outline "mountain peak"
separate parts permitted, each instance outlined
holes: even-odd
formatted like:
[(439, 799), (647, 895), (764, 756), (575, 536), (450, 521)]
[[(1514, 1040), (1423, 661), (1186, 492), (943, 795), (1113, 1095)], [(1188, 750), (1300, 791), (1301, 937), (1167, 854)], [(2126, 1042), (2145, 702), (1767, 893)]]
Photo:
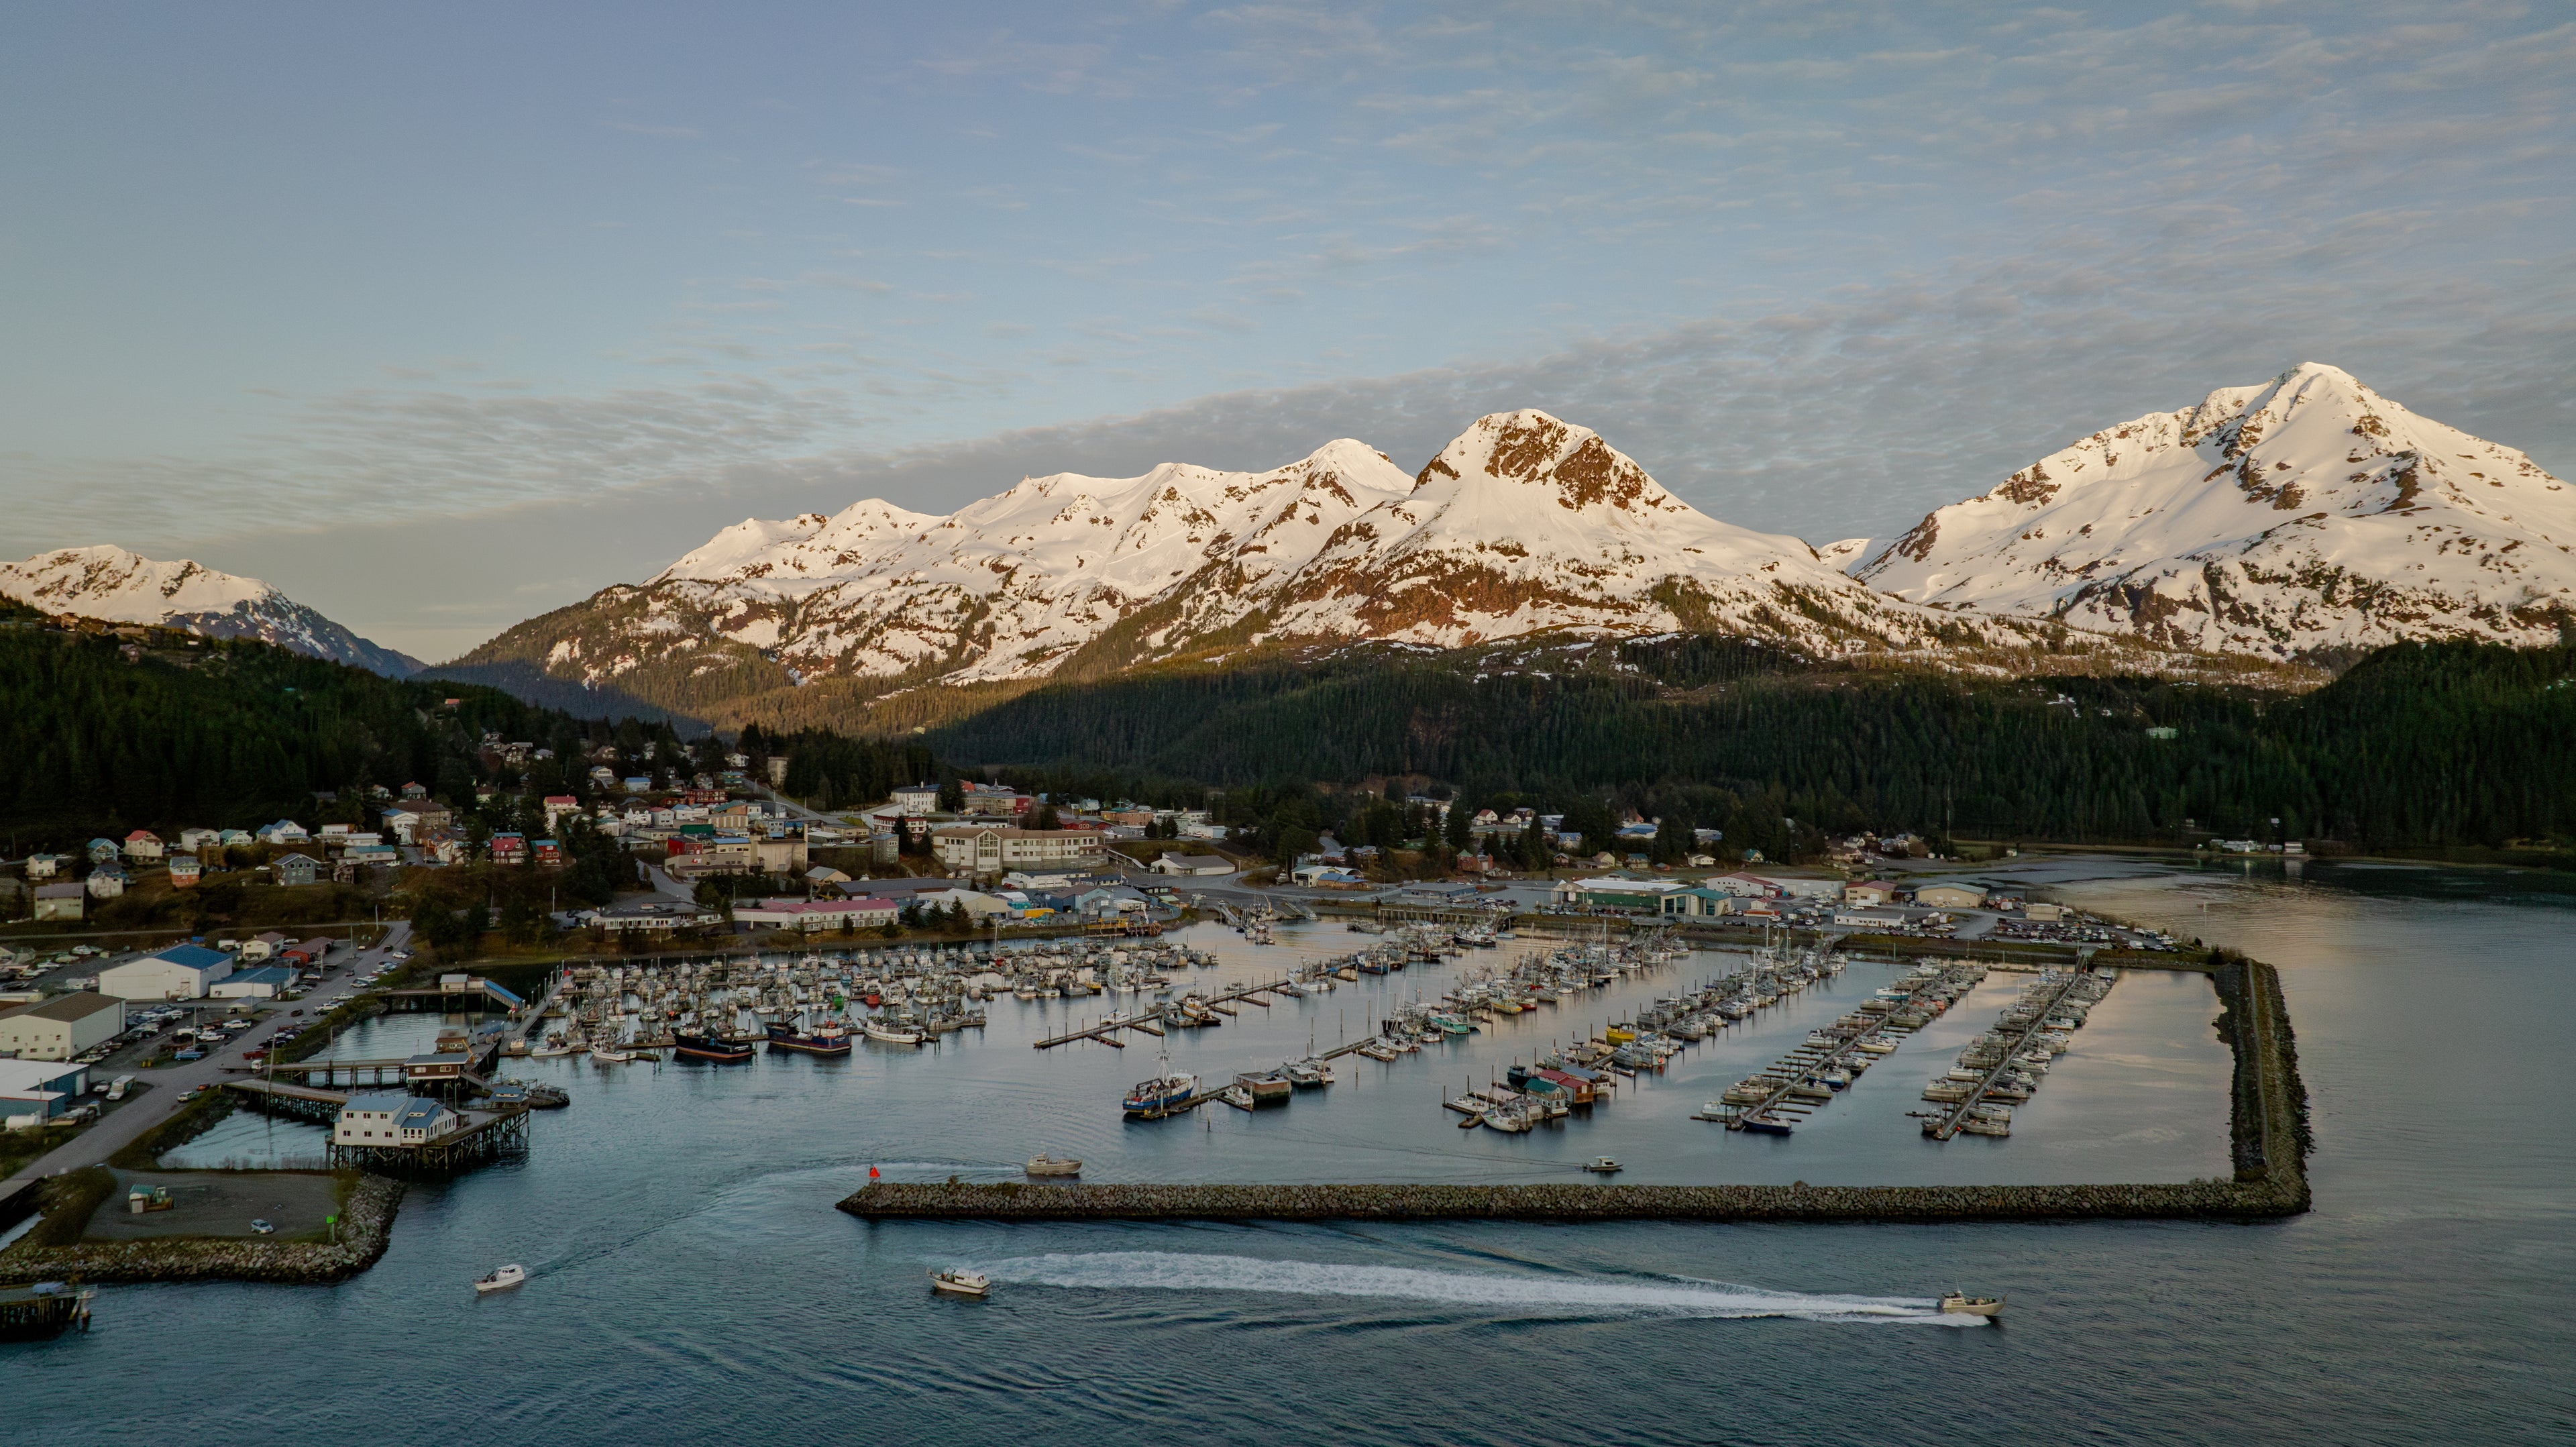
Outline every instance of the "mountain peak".
[(1567, 423), (1536, 408), (1483, 416), (1433, 458), (1416, 478), (1416, 494), (1508, 483), (1537, 492), (1570, 512), (1605, 507), (1637, 515), (1692, 510), (1672, 497), (1641, 468), (1590, 429)]
[(0, 595), (45, 611), (106, 621), (174, 627), (206, 637), (253, 639), (395, 677), (406, 677), (423, 667), (417, 660), (371, 643), (261, 581), (220, 572), (187, 560), (156, 561), (113, 544), (57, 549), (14, 564), (0, 564)]

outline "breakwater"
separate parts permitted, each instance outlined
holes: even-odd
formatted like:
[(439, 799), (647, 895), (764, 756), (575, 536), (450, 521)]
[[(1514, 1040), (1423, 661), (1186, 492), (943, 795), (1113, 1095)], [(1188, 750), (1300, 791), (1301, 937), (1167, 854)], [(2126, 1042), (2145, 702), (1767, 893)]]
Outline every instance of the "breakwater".
[(2235, 1171), (2232, 1179), (2119, 1185), (1996, 1186), (1304, 1185), (1057, 1185), (877, 1182), (839, 1201), (839, 1209), (866, 1219), (980, 1219), (1050, 1221), (1090, 1219), (1391, 1220), (1950, 1222), (2104, 1219), (2266, 1219), (2309, 1210), (2305, 1102), (2277, 972), (2267, 964), (2230, 957), (2210, 974), (2224, 1007), (2218, 1026), (2235, 1060), (2230, 1125)]
[[(371, 1267), (384, 1253), (405, 1186), (396, 1180), (370, 1175), (361, 1177), (342, 1210), (337, 1243), (194, 1237), (109, 1242), (76, 1240), (68, 1244), (42, 1244), (36, 1232), (0, 1254), (0, 1275), (44, 1279), (77, 1279), (92, 1283), (196, 1282), (226, 1280), (294, 1284), (328, 1284)], [(75, 1231), (105, 1197), (105, 1193), (66, 1185), (57, 1203)], [(55, 1224), (50, 1206), (47, 1227)]]

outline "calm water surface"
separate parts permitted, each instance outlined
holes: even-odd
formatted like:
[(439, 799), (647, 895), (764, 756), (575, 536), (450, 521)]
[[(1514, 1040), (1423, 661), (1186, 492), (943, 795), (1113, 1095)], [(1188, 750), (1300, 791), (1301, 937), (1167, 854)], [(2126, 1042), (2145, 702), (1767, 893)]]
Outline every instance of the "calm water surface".
[[(96, 1332), (1, 1354), (0, 1441), (661, 1442), (717, 1432), (769, 1442), (1012, 1441), (1058, 1432), (1095, 1442), (2040, 1442), (2568, 1442), (2576, 1431), (2564, 1289), (2576, 1256), (2567, 1197), (2576, 1169), (2557, 1019), (2576, 904), (2563, 882), (2494, 872), (2308, 867), (2302, 876), (2095, 860), (2031, 862), (2020, 873), (2066, 899), (2241, 947), (2282, 966), (2315, 1112), (2317, 1211), (2292, 1223), (1922, 1227), (865, 1225), (830, 1209), (875, 1163), (890, 1176), (997, 1178), (1038, 1147), (1082, 1156), (1093, 1180), (1549, 1180), (1608, 1152), (1638, 1181), (2172, 1180), (2224, 1171), (2225, 1062), (2205, 981), (2139, 972), (2122, 980), (2006, 1141), (1923, 1142), (1906, 1114), (1921, 1083), (2010, 996), (2001, 974), (1786, 1141), (1750, 1141), (1686, 1118), (1716, 1091), (1885, 979), (1867, 966), (1627, 1090), (1592, 1120), (1516, 1138), (1454, 1128), (1440, 1095), (1727, 965), (1715, 955), (1389, 1066), (1346, 1059), (1340, 1084), (1277, 1111), (1125, 1125), (1115, 1095), (1156, 1066), (1150, 1045), (1032, 1052), (1025, 1042), (1103, 1004), (995, 1002), (993, 1029), (927, 1050), (724, 1069), (528, 1062), (576, 1091), (571, 1110), (539, 1118), (530, 1158), (410, 1195), (385, 1260), (339, 1288), (119, 1288), (104, 1293)], [(1280, 1006), (1172, 1039), (1173, 1064), (1208, 1076), (1268, 1064), (1363, 1029), (1392, 997), (1436, 992), (1458, 965)], [(243, 1117), (191, 1148), (196, 1162), (310, 1153), (319, 1133)], [(1254, 978), (1287, 953), (1339, 951), (1355, 941), (1318, 931), (1271, 951), (1236, 946), (1196, 980)], [(2001, 1328), (1941, 1320), (1928, 1299), (1952, 1283), (2012, 1297)], [(1003, 1284), (986, 1304), (932, 1300), (923, 1273), (951, 1262), (980, 1265)], [(344, 1041), (346, 1054), (388, 1053), (436, 1026), (412, 1016)], [(526, 1289), (477, 1301), (465, 1282), (505, 1259), (533, 1268)]]

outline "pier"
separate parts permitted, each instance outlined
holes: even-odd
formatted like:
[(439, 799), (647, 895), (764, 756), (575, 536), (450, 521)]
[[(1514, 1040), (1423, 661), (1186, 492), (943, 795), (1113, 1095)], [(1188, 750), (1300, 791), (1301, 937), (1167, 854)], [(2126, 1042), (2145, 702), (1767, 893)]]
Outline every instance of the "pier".
[[(2073, 970), (2046, 992), (2044, 1000), (2034, 1003), (2026, 994), (2004, 1017), (2008, 1029), (2015, 1014), (2028, 1013), (2018, 1035), (1991, 1051), (1997, 1056), (1950, 1109), (1932, 1114), (1923, 1124), (1923, 1134), (1944, 1143), (1966, 1129), (1986, 1134), (2008, 1133), (2008, 1124), (1989, 1124), (1989, 1096), (2005, 1076), (2021, 1068), (2036, 1039), (2051, 1028), (2047, 1022), (2067, 1007), (2070, 997), (2099, 988), (2105, 977), (2084, 969)], [(2000, 1111), (2001, 1118), (2009, 1118), (2009, 1111)]]
[(1231, 1016), (1237, 1012), (1224, 1007), (1238, 1001), (1268, 1008), (1271, 1002), (1267, 997), (1290, 981), (1284, 979), (1244, 985), (1211, 996), (1189, 995), (1160, 1005), (1148, 1011), (1121, 1018), (1106, 1019), (1094, 1025), (1033, 1041), (1033, 1048), (1043, 1050), (1090, 1039), (1122, 1049), (1125, 1043), (1114, 1037), (1123, 1030), (1140, 1030), (1159, 1036), (1174, 1022), (1171, 1016), (1182, 1008), (1182, 1000), (1195, 1000), (1211, 1011)]
[(1787, 1133), (1791, 1125), (1834, 1097), (1835, 1089), (1818, 1078), (1826, 1071), (1856, 1065), (1864, 1071), (1868, 1066), (1862, 1045), (1895, 1034), (1910, 1034), (1976, 982), (1982, 969), (1952, 966), (1933, 975), (1916, 977), (1902, 1001), (1865, 1001), (1858, 1012), (1862, 1022), (1818, 1032), (1836, 1037), (1833, 1045), (1801, 1044), (1761, 1075), (1730, 1089), (1720, 1100), (1736, 1108), (1733, 1113), (1699, 1117), (1720, 1121), (1730, 1129)]

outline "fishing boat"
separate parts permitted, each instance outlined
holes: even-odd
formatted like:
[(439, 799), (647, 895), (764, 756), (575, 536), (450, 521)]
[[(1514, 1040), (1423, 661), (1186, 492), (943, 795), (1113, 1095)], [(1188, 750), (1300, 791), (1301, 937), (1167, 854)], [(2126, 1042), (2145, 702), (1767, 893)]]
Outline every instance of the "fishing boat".
[(544, 1043), (528, 1052), (532, 1058), (559, 1058), (579, 1053), (579, 1048), (568, 1042), (562, 1035), (549, 1035)]
[(1123, 1102), (1123, 1109), (1127, 1115), (1158, 1115), (1180, 1106), (1197, 1092), (1197, 1080), (1193, 1074), (1170, 1072), (1166, 1053), (1160, 1060), (1165, 1072), (1131, 1088)]
[(677, 1057), (716, 1063), (743, 1063), (751, 1060), (755, 1054), (749, 1043), (711, 1034), (676, 1034), (673, 1038), (674, 1053)]
[(1999, 1315), (2004, 1305), (2004, 1297), (1971, 1297), (1955, 1290), (1938, 1298), (1939, 1309), (1944, 1313), (1967, 1314), (1991, 1318)]
[(1586, 1163), (1584, 1169), (1595, 1174), (1606, 1175), (1618, 1173), (1622, 1168), (1619, 1162), (1609, 1156), (1603, 1156)]
[(1320, 1061), (1310, 1059), (1286, 1064), (1283, 1069), (1292, 1085), (1298, 1089), (1318, 1088), (1331, 1084), (1334, 1078), (1329, 1068)]
[(829, 1057), (848, 1056), (852, 1049), (850, 1033), (846, 1026), (835, 1020), (827, 1019), (802, 1031), (788, 1022), (771, 1022), (767, 1027), (768, 1043), (772, 1049)]
[(523, 1265), (506, 1264), (473, 1282), (474, 1290), (479, 1294), (513, 1289), (523, 1284), (527, 1277), (527, 1272)]
[(978, 1299), (988, 1297), (990, 1292), (990, 1279), (983, 1274), (957, 1269), (930, 1272), (933, 1293)]
[(1787, 1121), (1766, 1113), (1744, 1117), (1740, 1128), (1751, 1133), (1786, 1136), (1792, 1133), (1792, 1125)]
[(1026, 1162), (1024, 1169), (1027, 1175), (1033, 1178), (1068, 1178), (1078, 1176), (1083, 1163), (1078, 1159), (1059, 1159), (1042, 1152)]
[(627, 1063), (635, 1057), (632, 1053), (614, 1048), (605, 1044), (596, 1044), (589, 1047), (588, 1053), (594, 1061), (605, 1064)]
[(1226, 1087), (1219, 1093), (1219, 1097), (1225, 1104), (1243, 1110), (1250, 1111), (1256, 1109), (1256, 1102), (1250, 1090), (1238, 1083)]
[(888, 1044), (918, 1046), (924, 1043), (926, 1036), (918, 1030), (872, 1020), (863, 1025), (863, 1033), (868, 1039)]

